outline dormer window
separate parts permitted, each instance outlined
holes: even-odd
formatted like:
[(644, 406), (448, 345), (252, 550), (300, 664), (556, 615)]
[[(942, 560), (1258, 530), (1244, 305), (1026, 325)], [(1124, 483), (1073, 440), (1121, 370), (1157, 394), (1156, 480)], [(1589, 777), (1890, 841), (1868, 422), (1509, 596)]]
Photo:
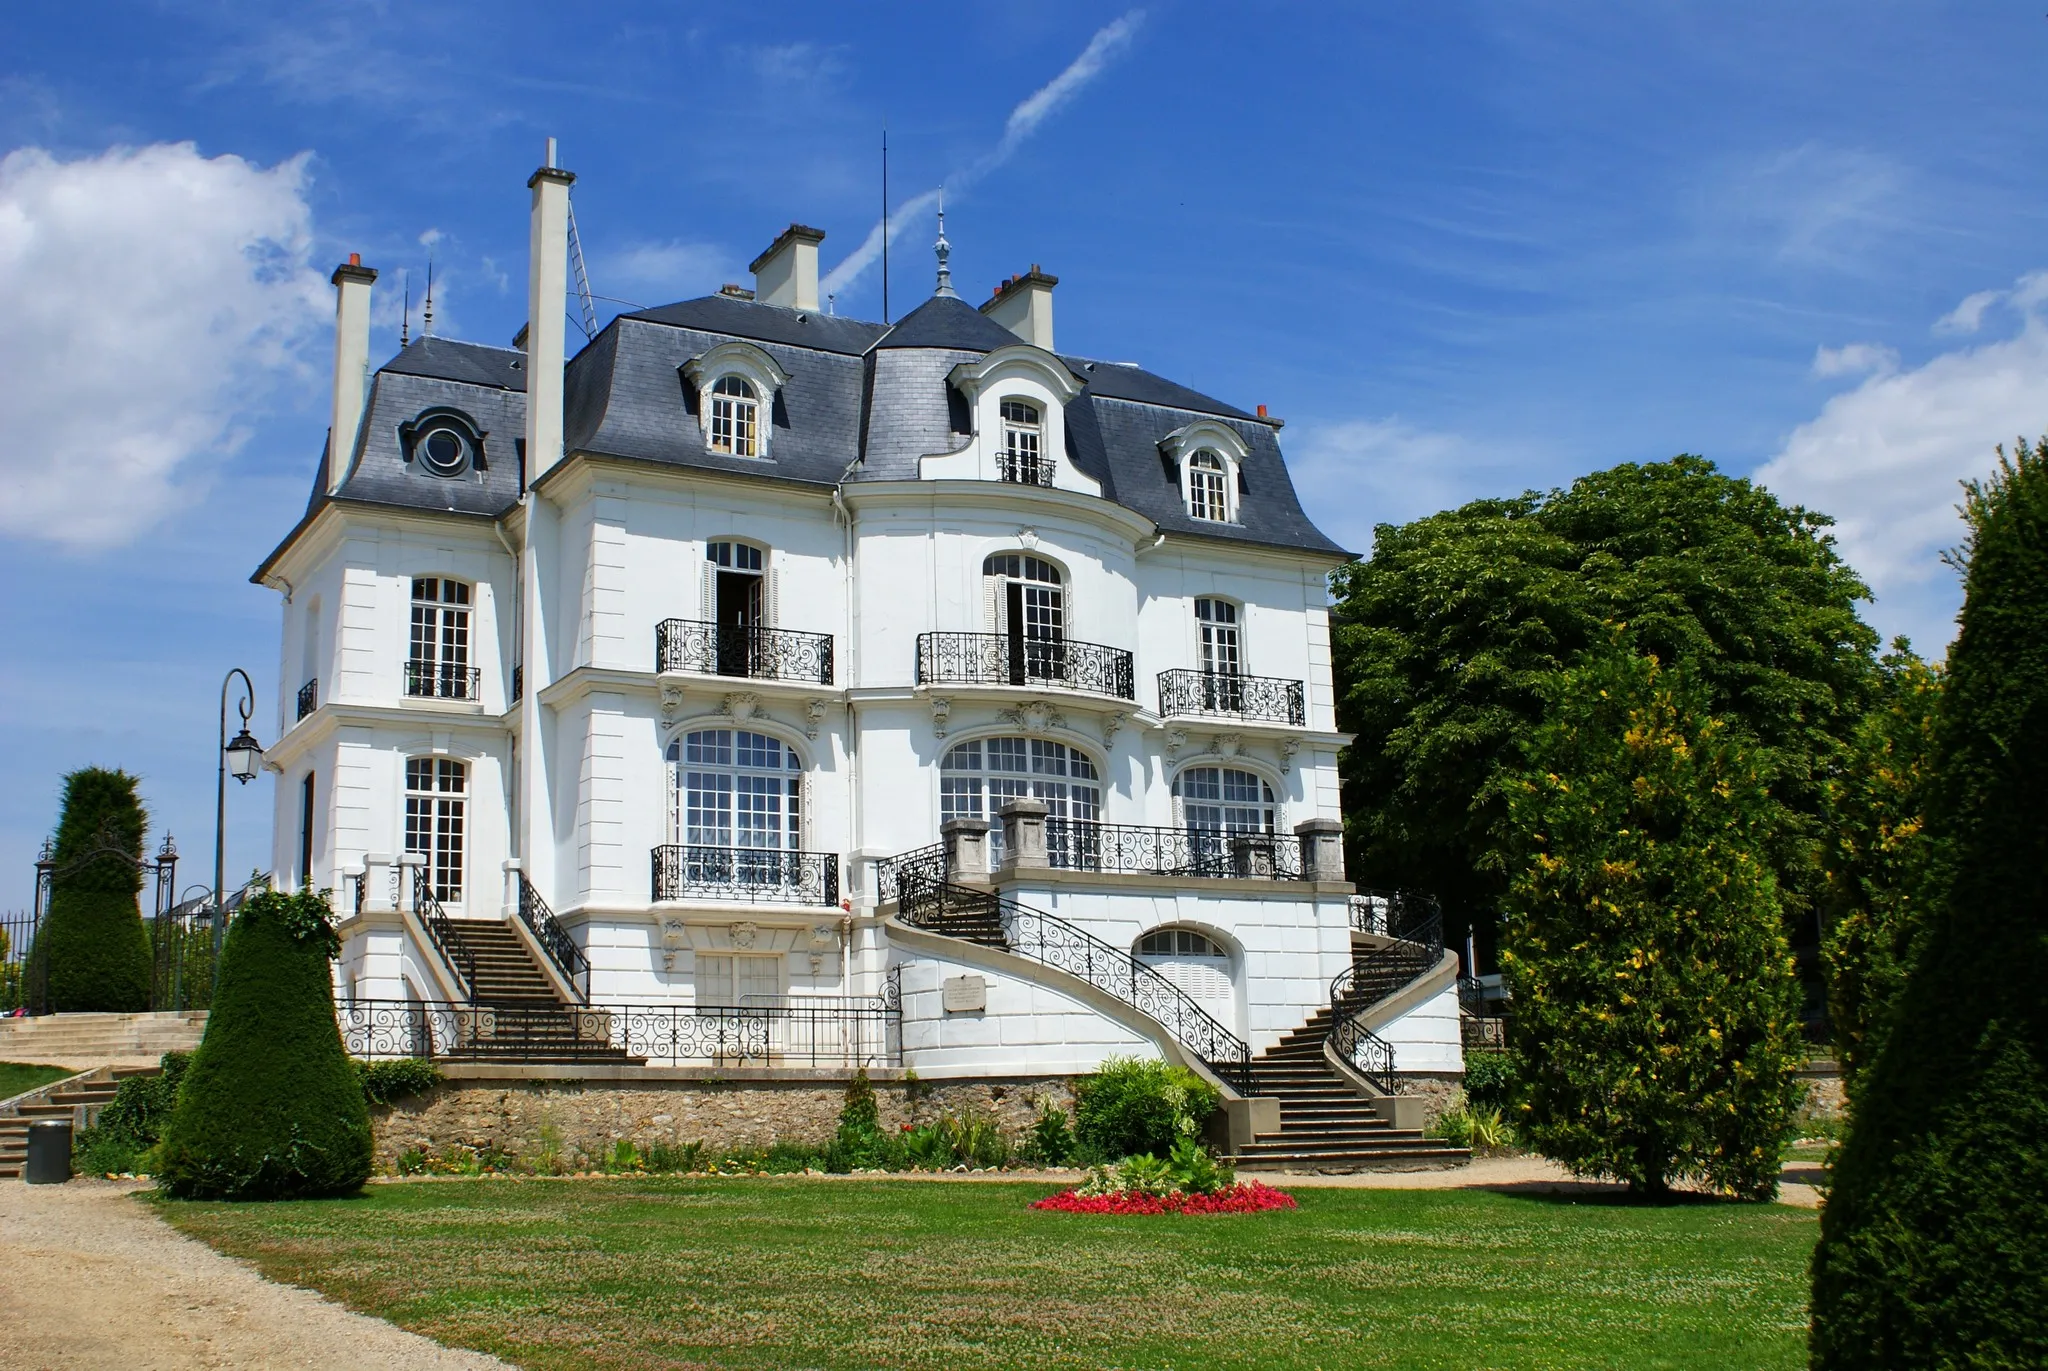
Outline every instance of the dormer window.
[(1036, 405), (1017, 399), (1006, 399), (1001, 402), (1002, 444), (998, 457), (1001, 479), (1006, 482), (1038, 486), (1052, 486), (1052, 462), (1044, 452), (1042, 413)]
[(1189, 513), (1193, 518), (1219, 522), (1229, 522), (1225, 463), (1217, 454), (1208, 450), (1200, 450), (1188, 459), (1187, 493)]
[(712, 385), (709, 400), (708, 442), (711, 450), (746, 457), (758, 457), (758, 401), (752, 388), (746, 381), (735, 375), (726, 375)]
[(482, 450), (482, 435), (467, 416), (451, 409), (428, 409), (399, 427), (401, 446), (407, 463), (416, 463), (419, 471), (439, 478), (456, 478), (486, 468)]

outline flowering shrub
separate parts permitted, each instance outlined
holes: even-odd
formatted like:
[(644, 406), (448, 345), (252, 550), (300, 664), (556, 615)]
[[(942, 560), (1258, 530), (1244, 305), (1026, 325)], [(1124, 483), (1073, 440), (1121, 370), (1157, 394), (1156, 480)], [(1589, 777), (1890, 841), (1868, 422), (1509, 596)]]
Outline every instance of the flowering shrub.
[(1079, 1189), (1064, 1191), (1034, 1202), (1032, 1209), (1087, 1214), (1132, 1215), (1180, 1214), (1189, 1215), (1233, 1214), (1297, 1208), (1294, 1197), (1254, 1181), (1231, 1184), (1206, 1194), (1193, 1194), (1177, 1190), (1157, 1195), (1136, 1190), (1085, 1194)]

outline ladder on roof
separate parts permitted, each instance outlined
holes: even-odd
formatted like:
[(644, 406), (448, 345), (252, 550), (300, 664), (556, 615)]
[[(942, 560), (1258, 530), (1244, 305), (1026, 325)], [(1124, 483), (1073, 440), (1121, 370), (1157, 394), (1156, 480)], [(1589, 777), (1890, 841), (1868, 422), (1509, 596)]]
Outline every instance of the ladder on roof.
[(574, 276), (574, 284), (582, 316), (579, 323), (588, 340), (593, 340), (597, 331), (597, 319), (584, 256), (573, 208), (573, 200), (569, 200), (567, 216), (567, 235), (570, 260)]

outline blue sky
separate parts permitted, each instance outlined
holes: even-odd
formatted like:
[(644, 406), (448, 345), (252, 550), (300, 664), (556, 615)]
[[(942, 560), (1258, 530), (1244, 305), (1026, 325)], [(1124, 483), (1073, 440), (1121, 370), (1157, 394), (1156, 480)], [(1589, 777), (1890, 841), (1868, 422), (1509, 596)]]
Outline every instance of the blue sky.
[[(1843, 548), (1878, 588), (1871, 621), (1939, 649), (1957, 596), (1935, 553), (1955, 540), (1955, 481), (1986, 469), (1992, 443), (2048, 429), (2048, 106), (2037, 97), (2048, 23), (2039, 4), (1883, 4), (1084, 6), (1079, 5), (693, 7), (681, 5), (11, 4), (0, 62), (0, 831), (0, 909), (23, 905), (63, 771), (89, 763), (130, 767), (199, 881), (210, 865), (215, 692), (230, 664), (257, 677), (259, 735), (275, 737), (278, 599), (245, 579), (301, 508), (325, 427), (331, 305), (325, 275), (350, 250), (380, 269), (378, 356), (395, 349), (400, 274), (435, 257), (437, 332), (502, 344), (524, 319), (526, 176), (559, 136), (597, 293), (647, 305), (715, 290), (793, 219), (825, 228), (828, 271), (855, 253), (878, 219), (877, 142), (888, 124), (895, 203), (914, 207), (891, 254), (897, 314), (930, 292), (932, 226), (919, 198), (945, 182), (955, 275), (970, 300), (1035, 261), (1055, 275), (1061, 348), (1141, 364), (1244, 406), (1269, 404), (1309, 505), (1331, 534), (1364, 551), (1373, 528), (1477, 496), (1549, 486), (1613, 462), (1696, 451), (1841, 519)], [(230, 871), (264, 860), (267, 780), (231, 798)], [(841, 271), (840, 312), (879, 315), (879, 272)]]

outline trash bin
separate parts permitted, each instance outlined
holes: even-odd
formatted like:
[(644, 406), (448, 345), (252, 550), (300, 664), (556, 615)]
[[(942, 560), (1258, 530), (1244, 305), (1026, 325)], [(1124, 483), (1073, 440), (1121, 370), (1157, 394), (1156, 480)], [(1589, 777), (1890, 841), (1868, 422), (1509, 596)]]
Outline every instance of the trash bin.
[(32, 1123), (28, 1130), (28, 1141), (24, 1179), (29, 1184), (63, 1183), (71, 1179), (72, 1123), (67, 1120), (44, 1120)]

